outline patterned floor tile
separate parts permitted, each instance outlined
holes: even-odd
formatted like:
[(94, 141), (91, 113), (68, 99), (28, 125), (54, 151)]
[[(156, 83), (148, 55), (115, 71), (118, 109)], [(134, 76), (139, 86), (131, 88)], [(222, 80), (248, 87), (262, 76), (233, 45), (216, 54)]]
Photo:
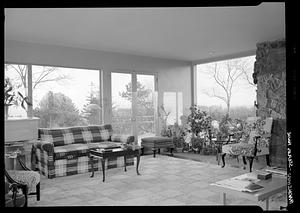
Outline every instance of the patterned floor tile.
[[(159, 155), (155, 158), (151, 155), (142, 156), (139, 168), (141, 175), (136, 175), (135, 166), (128, 167), (126, 173), (123, 168), (112, 169), (106, 172), (106, 181), (102, 183), (102, 172), (96, 172), (94, 178), (90, 178), (90, 173), (76, 175), (51, 179), (41, 176), (41, 200), (36, 202), (36, 196), (29, 196), (29, 206), (112, 206), (127, 205), (132, 206), (144, 205), (148, 206), (199, 205), (221, 205), (222, 201), (220, 192), (212, 190), (209, 184), (212, 182), (242, 174), (249, 171), (228, 166), (221, 168), (220, 165), (206, 163), (171, 157), (164, 155)], [(227, 195), (227, 202), (232, 205), (239, 205), (253, 203), (252, 201), (229, 195)], [(276, 202), (270, 201), (270, 208), (278, 209), (280, 205), (286, 206), (286, 201), (282, 200)], [(256, 204), (264, 206), (264, 203), (253, 202)]]

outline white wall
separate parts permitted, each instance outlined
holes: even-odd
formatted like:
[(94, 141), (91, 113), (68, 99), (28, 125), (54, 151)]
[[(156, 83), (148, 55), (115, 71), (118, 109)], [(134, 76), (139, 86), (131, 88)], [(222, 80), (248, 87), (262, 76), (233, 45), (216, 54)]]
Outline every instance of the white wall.
[[(188, 109), (191, 104), (191, 67), (189, 62), (139, 56), (91, 50), (77, 48), (48, 45), (6, 40), (5, 43), (5, 50), (4, 54), (5, 58), (5, 62), (12, 63), (47, 65), (68, 67), (94, 69), (102, 69), (104, 72), (104, 101), (111, 101), (110, 90), (110, 71), (126, 70), (138, 72), (152, 72), (158, 74), (158, 105), (161, 106), (163, 98), (162, 95), (164, 91), (178, 91), (183, 92), (183, 109)], [(111, 108), (105, 108), (104, 116), (104, 120), (106, 123), (110, 123), (111, 113)]]

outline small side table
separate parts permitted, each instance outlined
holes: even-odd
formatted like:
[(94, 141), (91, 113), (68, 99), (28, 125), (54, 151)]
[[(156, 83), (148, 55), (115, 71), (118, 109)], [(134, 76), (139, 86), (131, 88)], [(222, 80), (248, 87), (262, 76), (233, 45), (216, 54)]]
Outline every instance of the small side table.
[(118, 157), (123, 156), (124, 158), (124, 171), (127, 172), (126, 163), (127, 156), (132, 156), (136, 157), (137, 161), (136, 166), (136, 171), (137, 175), (141, 175), (140, 174), (138, 170), (140, 159), (140, 147), (133, 147), (135, 148), (129, 147), (125, 147), (127, 148), (117, 148), (113, 149), (109, 152), (105, 151), (101, 149), (94, 149), (90, 150), (90, 152), (89, 156), (91, 164), (92, 170), (91, 178), (94, 177), (94, 157), (99, 158), (100, 158), (102, 166), (103, 180), (104, 183), (105, 179), (105, 161), (107, 158), (114, 157)]

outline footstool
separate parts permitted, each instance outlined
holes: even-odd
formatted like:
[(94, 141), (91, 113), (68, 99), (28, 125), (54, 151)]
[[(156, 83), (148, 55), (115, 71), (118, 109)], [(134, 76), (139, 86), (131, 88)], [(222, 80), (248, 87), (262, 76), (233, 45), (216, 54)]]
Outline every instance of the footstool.
[[(160, 152), (160, 148), (170, 148), (170, 155), (173, 156), (173, 154), (172, 152), (174, 148), (174, 144), (172, 138), (166, 137), (154, 136), (156, 137), (152, 137), (142, 138), (141, 141), (141, 145), (144, 149), (144, 147), (152, 148), (153, 153), (153, 157), (155, 157), (156, 153), (156, 150), (158, 150), (158, 155)], [(143, 153), (143, 148), (142, 150), (142, 155)]]

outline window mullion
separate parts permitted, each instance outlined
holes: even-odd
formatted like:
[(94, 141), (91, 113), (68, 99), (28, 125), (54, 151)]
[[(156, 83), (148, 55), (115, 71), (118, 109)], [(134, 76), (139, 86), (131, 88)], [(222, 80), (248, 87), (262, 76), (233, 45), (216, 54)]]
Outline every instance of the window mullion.
[(27, 66), (27, 77), (28, 87), (24, 89), (26, 90), (27, 88), (27, 96), (31, 105), (27, 105), (28, 109), (27, 107), (27, 115), (28, 117), (32, 117), (33, 115), (33, 97), (32, 80), (32, 65), (30, 64), (28, 65)]

